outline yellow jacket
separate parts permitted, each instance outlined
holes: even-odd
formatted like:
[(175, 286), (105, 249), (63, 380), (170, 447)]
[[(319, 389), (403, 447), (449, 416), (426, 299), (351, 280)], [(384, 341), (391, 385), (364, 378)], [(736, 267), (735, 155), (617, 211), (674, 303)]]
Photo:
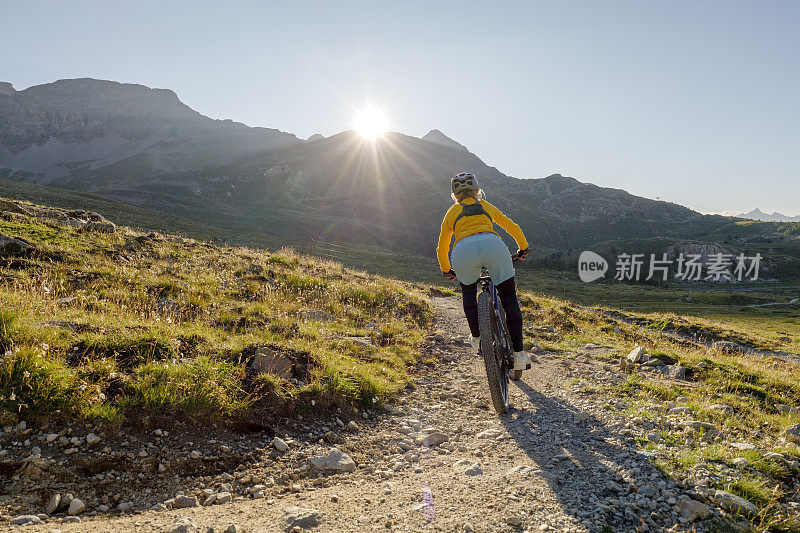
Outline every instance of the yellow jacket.
[(467, 198), (462, 203), (451, 206), (445, 215), (442, 224), (437, 249), (437, 257), (442, 271), (447, 272), (451, 269), (449, 258), (450, 245), (451, 237), (455, 235), (453, 246), (460, 240), (470, 235), (483, 232), (489, 232), (497, 234), (493, 228), (493, 223), (497, 224), (512, 236), (521, 250), (528, 249), (528, 243), (520, 227), (493, 205), (484, 200), (479, 201), (489, 217), (483, 215), (465, 216), (456, 221), (464, 208), (462, 204), (469, 205), (475, 204), (476, 200), (472, 198)]

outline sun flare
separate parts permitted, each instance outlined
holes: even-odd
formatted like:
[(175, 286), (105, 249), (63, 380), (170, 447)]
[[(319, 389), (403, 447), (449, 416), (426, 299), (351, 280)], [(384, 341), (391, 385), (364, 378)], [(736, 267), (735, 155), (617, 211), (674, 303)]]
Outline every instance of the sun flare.
[(367, 139), (373, 140), (381, 136), (389, 130), (389, 122), (386, 114), (383, 109), (370, 106), (357, 113), (354, 125), (356, 131), (361, 135)]

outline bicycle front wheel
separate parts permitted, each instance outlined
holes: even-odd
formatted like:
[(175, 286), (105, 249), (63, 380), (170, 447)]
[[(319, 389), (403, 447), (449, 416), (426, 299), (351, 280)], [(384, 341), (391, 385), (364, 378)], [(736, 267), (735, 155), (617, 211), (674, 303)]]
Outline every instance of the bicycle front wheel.
[(504, 372), (501, 360), (502, 355), (500, 349), (496, 342), (499, 337), (497, 317), (494, 312), (492, 299), (489, 292), (483, 291), (478, 297), (478, 310), (481, 350), (484, 361), (490, 394), (495, 411), (501, 416), (508, 411), (508, 379)]

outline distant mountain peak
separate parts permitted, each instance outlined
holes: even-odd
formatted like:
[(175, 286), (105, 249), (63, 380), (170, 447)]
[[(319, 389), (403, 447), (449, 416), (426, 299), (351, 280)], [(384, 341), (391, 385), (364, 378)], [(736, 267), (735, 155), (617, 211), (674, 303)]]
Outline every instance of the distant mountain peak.
[(447, 136), (438, 129), (432, 129), (425, 135), (421, 139), (428, 142), (439, 145), (463, 151), (470, 152), (467, 148), (461, 144)]
[(12, 84), (8, 82), (0, 82), (0, 96), (9, 96), (14, 94), (17, 92), (14, 88)]
[(760, 221), (773, 222), (800, 222), (800, 215), (796, 216), (790, 216), (777, 212), (770, 214), (763, 212), (758, 208), (756, 208), (747, 213), (742, 213), (735, 215), (736, 217)]
[(306, 139), (306, 142), (311, 142), (325, 139), (325, 138), (322, 134), (318, 133), (317, 133), (310, 136)]

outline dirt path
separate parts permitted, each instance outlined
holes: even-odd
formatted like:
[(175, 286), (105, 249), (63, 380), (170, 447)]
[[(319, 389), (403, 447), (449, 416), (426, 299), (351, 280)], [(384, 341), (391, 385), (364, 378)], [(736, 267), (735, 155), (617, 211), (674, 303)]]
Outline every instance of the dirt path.
[[(511, 388), (513, 410), (501, 419), (490, 409), (481, 363), (464, 343), (467, 328), (457, 298), (436, 298), (434, 302), (441, 335), (431, 347), (432, 354), (442, 360), (432, 371), (425, 373), (395, 407), (358, 421), (359, 430), (338, 429), (335, 420), (326, 425), (336, 428), (337, 447), (351, 456), (357, 465), (355, 472), (324, 476), (308, 465), (308, 458), (329, 451), (333, 444), (322, 441), (297, 445), (298, 429), (285, 435), (292, 443), (280, 460), (297, 466), (295, 479), (263, 488), (264, 498), (245, 497), (247, 486), (259, 480), (234, 481), (233, 503), (127, 514), (85, 514), (80, 523), (60, 523), (58, 518), (44, 525), (22, 527), (29, 531), (193, 531), (173, 526), (182, 517), (188, 517), (201, 533), (225, 531), (230, 523), (248, 532), (285, 531), (284, 512), (290, 506), (315, 509), (323, 520), (313, 531), (678, 531), (707, 529), (703, 523), (680, 521), (676, 504), (693, 507), (682, 489), (663, 477), (633, 441), (633, 433), (606, 400), (582, 387), (579, 379), (599, 383), (620, 379), (615, 370), (592, 356), (599, 348), (576, 354), (538, 354), (539, 363)], [(430, 447), (419, 445), (419, 439), (433, 431), (447, 436), (446, 442)], [(224, 481), (217, 476), (201, 480), (214, 491)]]

